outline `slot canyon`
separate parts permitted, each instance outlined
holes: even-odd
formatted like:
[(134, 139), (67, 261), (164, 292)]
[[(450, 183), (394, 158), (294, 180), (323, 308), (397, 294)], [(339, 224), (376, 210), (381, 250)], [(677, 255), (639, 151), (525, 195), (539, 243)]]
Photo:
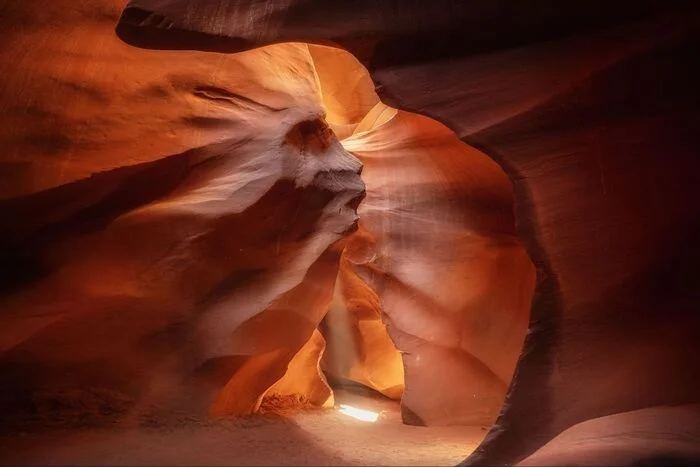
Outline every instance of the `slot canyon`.
[(700, 7), (689, 1), (550, 2), (542, 0), (359, 0), (355, 1), (287, 0), (0, 0), (0, 110), (0, 414), (0, 465), (697, 465), (700, 461), (700, 92)]

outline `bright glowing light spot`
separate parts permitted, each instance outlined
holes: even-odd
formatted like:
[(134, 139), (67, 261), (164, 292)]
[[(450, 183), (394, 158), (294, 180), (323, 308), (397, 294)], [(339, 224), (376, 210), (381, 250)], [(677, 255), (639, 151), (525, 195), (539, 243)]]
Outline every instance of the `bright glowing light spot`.
[(339, 411), (344, 414), (359, 420), (372, 423), (376, 422), (379, 417), (378, 413), (366, 410), (360, 409), (350, 406), (343, 404), (339, 404)]

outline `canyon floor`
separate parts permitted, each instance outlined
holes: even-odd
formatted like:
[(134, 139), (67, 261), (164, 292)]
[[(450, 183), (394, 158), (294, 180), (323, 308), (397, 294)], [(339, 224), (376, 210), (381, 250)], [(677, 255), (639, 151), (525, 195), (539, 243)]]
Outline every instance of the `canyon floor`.
[(0, 464), (7, 465), (330, 465), (456, 465), (476, 447), (486, 432), (484, 427), (418, 427), (401, 424), (398, 403), (382, 398), (343, 390), (336, 392), (336, 402), (381, 413), (377, 423), (357, 421), (334, 409), (307, 411), (283, 415), (242, 417), (203, 421), (191, 419), (167, 424), (140, 424), (136, 426), (116, 426), (109, 429), (78, 429), (0, 436)]

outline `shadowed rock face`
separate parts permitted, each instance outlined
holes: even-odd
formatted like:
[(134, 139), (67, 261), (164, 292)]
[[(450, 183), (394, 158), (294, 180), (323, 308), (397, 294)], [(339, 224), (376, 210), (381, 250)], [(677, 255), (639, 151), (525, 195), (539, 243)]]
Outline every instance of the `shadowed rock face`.
[(344, 237), (356, 230), (357, 206), (364, 195), (360, 161), (345, 151), (324, 120), (307, 46), (282, 45), (246, 56), (188, 53), (163, 54), (139, 50), (121, 43), (113, 32), (120, 6), (109, 2), (11, 2), (3, 8), (3, 22), (25, 24), (22, 36), (7, 27), (2, 65), (6, 78), (1, 104), (11, 117), (3, 128), (2, 183), (2, 275), (0, 358), (3, 411), (11, 418), (17, 412), (38, 412), (37, 417), (73, 415), (51, 412), (51, 405), (86, 411), (88, 416), (121, 415), (129, 408), (140, 412), (249, 413), (257, 410), (267, 390), (277, 403), (300, 393), (316, 406), (333, 399), (317, 365), (325, 344), (316, 330), (330, 303)]
[(406, 388), (402, 399), (404, 420), (409, 423), (433, 425), (451, 424), (490, 425), (498, 413), (522, 347), (534, 284), (534, 268), (514, 233), (511, 185), (500, 168), (483, 154), (465, 145), (447, 128), (427, 118), (400, 111), (391, 118), (365, 131), (356, 132), (342, 143), (364, 163), (363, 177), (369, 194), (359, 209), (362, 230), (351, 238), (345, 253), (352, 271), (377, 292), (389, 335), (402, 354)]
[[(367, 385), (390, 397), (401, 400), (404, 422), (422, 425), (490, 425), (496, 417), (522, 347), (534, 284), (534, 270), (514, 232), (512, 186), (503, 171), (488, 157), (460, 141), (449, 129), (431, 119), (386, 107), (368, 90), (369, 74), (348, 55), (328, 47), (310, 46), (325, 107), (331, 109), (327, 116), (334, 130), (347, 135), (341, 144), (361, 160), (368, 195), (358, 209), (360, 230), (349, 239), (341, 262), (335, 296), (323, 329), (330, 346), (323, 362), (327, 374)], [(346, 81), (354, 92), (343, 92)]]
[(412, 1), (345, 2), (332, 7), (321, 1), (287, 2), (165, 1), (133, 0), (125, 11), (118, 31), (125, 40), (148, 48), (191, 48), (232, 52), (272, 42), (296, 40), (335, 44), (352, 52), (368, 67), (385, 104), (426, 114), (446, 124), (463, 140), (479, 148), (502, 166), (515, 186), (516, 228), (537, 268), (537, 284), (525, 350), (499, 421), (469, 464), (512, 463), (527, 456), (563, 430), (588, 419), (665, 404), (698, 403), (698, 293), (698, 183), (698, 76), (693, 64), (698, 54), (698, 10), (692, 2), (674, 1), (565, 2), (517, 1), (500, 2)]
[(694, 404), (669, 407), (652, 407), (597, 418), (575, 425), (555, 437), (536, 452), (517, 465), (524, 466), (559, 465), (618, 465), (647, 466), (659, 465), (672, 466), (685, 466), (696, 465), (700, 455), (700, 446), (697, 441), (697, 435), (700, 430), (700, 405)]
[[(698, 159), (698, 11), (690, 2), (649, 0), (633, 2), (461, 1), (258, 2), (211, 0), (10, 1), (2, 3), (0, 106), (6, 121), (0, 130), (0, 243), (0, 382), (5, 420), (17, 412), (61, 418), (185, 413), (235, 414), (333, 402), (320, 366), (333, 378), (354, 380), (402, 401), (407, 423), (490, 423), (511, 383), (499, 420), (469, 464), (601, 462), (648, 462), (643, 459), (691, 459), (697, 455), (698, 347)], [(284, 44), (248, 49), (285, 41), (305, 41), (344, 47), (368, 67), (379, 97), (351, 57), (319, 46)], [(576, 449), (595, 430), (598, 458)], [(516, 231), (535, 264), (537, 276), (515, 235)], [(526, 349), (510, 382), (523, 338)], [(525, 329), (533, 286), (534, 296), (527, 337)], [(632, 432), (642, 423), (651, 435)], [(444, 125), (403, 110), (429, 115)]]
[(147, 51), (124, 44), (114, 34), (120, 2), (76, 3), (9, 2), (5, 17), (9, 26), (25, 22), (24, 36), (6, 27), (8, 50), (2, 64), (16, 93), (4, 88), (1, 105), (17, 118), (0, 131), (8, 151), (1, 156), (0, 214), (11, 220), (0, 228), (2, 272), (0, 355), (1, 403), (9, 421), (63, 423), (180, 415), (235, 415), (277, 411), (291, 407), (333, 405), (333, 395), (321, 369), (335, 381), (354, 381), (402, 402), (404, 421), (422, 425), (492, 424), (500, 408), (523, 343), (535, 272), (514, 230), (512, 187), (504, 172), (484, 154), (464, 144), (448, 128), (428, 118), (389, 108), (380, 102), (365, 68), (351, 55), (334, 48), (285, 43), (233, 55), (190, 51)]

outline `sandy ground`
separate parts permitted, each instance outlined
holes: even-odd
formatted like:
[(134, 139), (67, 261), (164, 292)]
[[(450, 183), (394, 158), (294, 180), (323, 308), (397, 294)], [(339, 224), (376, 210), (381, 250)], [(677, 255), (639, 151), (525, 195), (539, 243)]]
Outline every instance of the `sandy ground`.
[(401, 424), (397, 404), (391, 401), (340, 390), (336, 395), (337, 402), (382, 413), (377, 423), (361, 422), (333, 410), (303, 412), (284, 416), (261, 416), (205, 421), (190, 420), (176, 425), (158, 426), (117, 427), (110, 429), (89, 429), (20, 434), (0, 437), (0, 464), (5, 465), (282, 465), (455, 465), (465, 458), (483, 438), (486, 430), (481, 427), (415, 427)]

